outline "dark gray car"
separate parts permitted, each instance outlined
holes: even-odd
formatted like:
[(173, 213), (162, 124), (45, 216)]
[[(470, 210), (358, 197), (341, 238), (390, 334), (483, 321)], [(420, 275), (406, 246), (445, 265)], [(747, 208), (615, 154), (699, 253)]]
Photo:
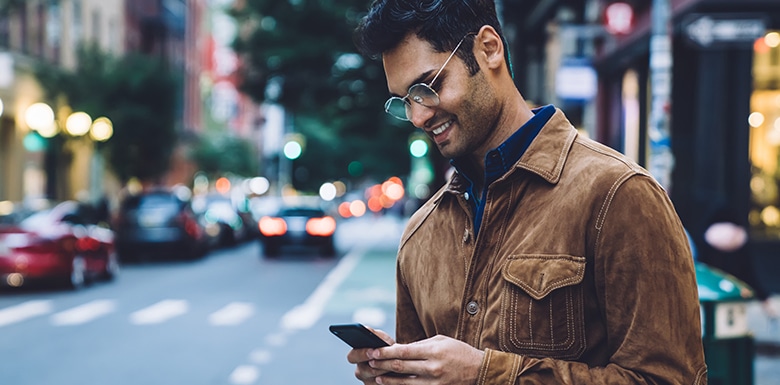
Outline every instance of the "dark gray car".
[(204, 255), (207, 250), (207, 240), (205, 232), (196, 215), (192, 210), (190, 200), (182, 199), (173, 192), (166, 190), (155, 190), (130, 196), (121, 203), (118, 215), (114, 225), (116, 234), (116, 245), (120, 258), (124, 261), (131, 261), (149, 257), (164, 259), (195, 259)]

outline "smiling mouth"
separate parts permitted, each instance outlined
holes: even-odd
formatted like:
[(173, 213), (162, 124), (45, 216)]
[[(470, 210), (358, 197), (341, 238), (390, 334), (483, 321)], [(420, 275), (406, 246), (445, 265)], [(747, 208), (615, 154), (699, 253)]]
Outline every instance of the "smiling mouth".
[(453, 121), (448, 121), (446, 122), (437, 128), (432, 131), (433, 136), (437, 136), (443, 133), (444, 132), (451, 126), (452, 122)]

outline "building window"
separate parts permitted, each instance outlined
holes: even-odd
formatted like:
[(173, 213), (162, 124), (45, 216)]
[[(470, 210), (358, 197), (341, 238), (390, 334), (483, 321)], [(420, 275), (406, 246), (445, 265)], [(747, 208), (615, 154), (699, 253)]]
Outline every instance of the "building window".
[(93, 43), (101, 47), (102, 47), (101, 40), (101, 34), (102, 30), (100, 13), (100, 9), (94, 9), (92, 13), (91, 30), (92, 28), (92, 39)]
[(10, 10), (6, 10), (0, 14), (0, 48), (10, 49)]
[(80, 0), (73, 0), (72, 5), (72, 31), (71, 42), (73, 47), (79, 47), (81, 43), (82, 39), (82, 30), (83, 26), (82, 21), (82, 9)]
[(753, 237), (759, 239), (780, 240), (780, 31), (770, 31), (764, 37), (757, 40), (754, 45), (754, 91), (751, 98), (751, 113), (749, 117), (750, 133), (750, 158), (752, 171), (751, 184), (751, 207), (749, 218)]
[(53, 1), (49, 3), (45, 24), (46, 34), (46, 44), (49, 50), (48, 59), (54, 63), (59, 63), (60, 59), (60, 53), (61, 49), (60, 42), (60, 37), (62, 33), (60, 6), (59, 1)]

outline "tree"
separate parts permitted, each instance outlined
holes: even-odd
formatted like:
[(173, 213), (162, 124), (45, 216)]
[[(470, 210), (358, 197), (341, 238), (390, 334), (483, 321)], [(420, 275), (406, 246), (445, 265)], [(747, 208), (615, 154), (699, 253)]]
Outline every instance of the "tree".
[[(410, 168), (410, 159), (407, 149), (408, 136), (415, 131), (410, 124), (394, 120), (385, 114), (382, 107), (388, 96), (381, 63), (363, 58), (357, 53), (352, 40), (352, 33), (367, 5), (366, 0), (324, 0), (320, 1), (300, 0), (283, 1), (271, 0), (247, 1), (245, 8), (232, 11), (244, 31), (235, 41), (234, 48), (242, 57), (244, 67), (241, 72), (241, 90), (259, 102), (267, 101), (281, 104), (294, 119), (294, 130), (306, 137), (307, 144), (305, 153), (294, 162), (297, 177), (293, 180), (297, 188), (311, 190), (318, 188), (321, 183), (330, 180), (369, 177), (380, 180), (393, 175), (407, 175)], [(347, 171), (351, 162), (361, 162), (365, 174), (349, 176)]]
[(199, 140), (193, 151), (192, 156), (193, 160), (198, 164), (198, 169), (206, 174), (211, 180), (227, 174), (232, 174), (245, 177), (250, 177), (256, 175), (258, 168), (257, 155), (252, 144), (248, 141), (234, 136), (226, 135), (206, 135)]
[(103, 152), (111, 169), (123, 183), (134, 177), (144, 181), (155, 181), (167, 172), (172, 152), (177, 140), (175, 128), (175, 103), (177, 95), (177, 78), (166, 66), (161, 59), (134, 53), (121, 58), (115, 58), (102, 52), (96, 47), (85, 47), (79, 51), (79, 62), (75, 72), (44, 62), (36, 68), (36, 76), (52, 101), (64, 97), (72, 109), (86, 112), (93, 117), (105, 115), (113, 122), (114, 134), (106, 143), (98, 143), (99, 150)]

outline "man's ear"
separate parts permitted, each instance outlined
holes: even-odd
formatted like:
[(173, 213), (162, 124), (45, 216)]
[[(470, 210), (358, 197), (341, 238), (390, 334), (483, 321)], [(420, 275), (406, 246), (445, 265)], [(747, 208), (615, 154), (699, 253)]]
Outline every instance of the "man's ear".
[(504, 57), (504, 49), (502, 39), (492, 26), (486, 25), (480, 29), (474, 40), (475, 51), (478, 61), (483, 61), (483, 65), (485, 65), (487, 69), (492, 70), (498, 69), (506, 65)]

